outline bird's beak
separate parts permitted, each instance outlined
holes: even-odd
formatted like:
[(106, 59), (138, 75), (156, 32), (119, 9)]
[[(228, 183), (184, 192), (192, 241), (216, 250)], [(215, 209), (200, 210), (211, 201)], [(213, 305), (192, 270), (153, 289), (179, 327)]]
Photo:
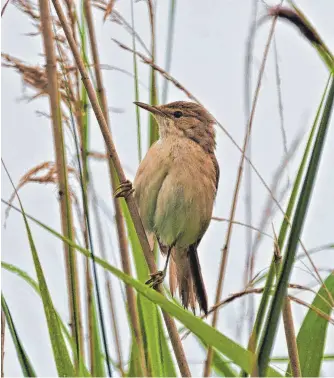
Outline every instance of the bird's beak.
[(134, 104), (150, 112), (154, 115), (158, 115), (163, 116), (164, 114), (159, 108), (158, 106), (154, 106), (140, 102), (134, 102)]

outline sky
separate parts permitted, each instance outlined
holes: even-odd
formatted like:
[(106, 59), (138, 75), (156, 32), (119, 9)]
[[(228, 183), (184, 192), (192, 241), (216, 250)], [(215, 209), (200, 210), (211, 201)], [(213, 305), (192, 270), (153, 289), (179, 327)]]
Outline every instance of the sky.
[[(246, 121), (245, 108), (245, 55), (253, 1), (211, 0), (204, 6), (200, 0), (183, 0), (177, 2), (175, 34), (171, 74), (180, 82), (217, 118), (241, 147), (243, 140)], [(280, 190), (295, 177), (310, 128), (328, 78), (327, 70), (315, 51), (293, 27), (284, 22), (278, 22), (275, 33), (280, 73), (284, 120), (288, 149), (296, 138), (302, 136), (301, 142), (282, 179)], [(2, 130), (1, 154), (15, 184), (30, 169), (40, 163), (54, 160), (51, 124), (40, 112), (50, 113), (46, 97), (28, 102), (23, 97), (34, 92), (24, 86), (18, 73), (3, 67), (1, 84)], [(2, 288), (19, 333), (39, 375), (44, 376), (56, 375), (41, 301), (20, 278), (2, 270)], [(270, 186), (275, 172), (284, 157), (283, 137), (281, 132), (275, 69), (274, 51), (271, 47), (269, 54), (254, 120), (252, 134), (252, 162)], [(117, 151), (128, 178), (133, 179), (139, 163), (138, 158), (133, 83), (132, 77), (115, 70), (106, 70), (103, 74), (110, 109), (111, 125)], [(308, 249), (333, 242), (334, 206), (333, 196), (334, 190), (334, 122), (332, 118), (310, 206), (301, 239)], [(35, 64), (43, 64), (41, 37), (25, 35), (35, 30), (29, 19), (10, 3), (2, 19), (1, 51)], [(46, 232), (31, 224), (37, 248), (55, 305), (64, 319), (68, 319), (64, 267), (61, 244)], [(214, 211), (214, 216), (228, 218), (241, 153), (217, 126), (217, 156), (221, 173), (220, 184)], [(2, 261), (16, 265), (36, 278), (27, 238), (21, 216), (12, 210), (4, 228), (4, 213), (6, 208), (2, 205)], [(102, 63), (132, 71), (132, 55), (118, 47), (110, 38), (114, 38), (130, 46), (132, 37), (120, 26), (109, 21), (102, 23), (102, 12), (95, 10), (96, 31)], [(199, 247), (199, 256), (209, 297), (209, 304), (213, 304), (221, 255), (228, 223), (212, 221)], [(26, 212), (56, 229), (60, 229), (59, 211), (56, 188), (52, 185), (30, 184), (22, 189), (20, 193)], [(90, 168), (103, 212), (105, 233), (109, 241), (108, 254), (111, 263), (120, 268), (106, 163), (92, 161)], [(246, 253), (246, 229), (239, 225), (234, 225), (222, 298), (242, 290)], [(297, 3), (313, 24), (331, 51), (334, 51), (334, 38), (333, 25), (334, 2), (330, 0), (302, 0)], [(244, 313), (244, 301), (237, 300), (220, 310), (218, 329), (227, 335), (246, 346), (249, 332), (248, 320), (250, 313)], [(156, 11), (157, 65), (165, 66), (166, 40), (169, 2), (158, 1)], [(269, 193), (253, 172), (252, 225), (258, 228)], [(254, 89), (270, 27), (268, 21), (257, 30), (255, 41), (251, 80)], [(150, 46), (150, 32), (146, 2), (140, 1), (134, 4), (136, 29), (146, 44)], [(193, 375), (201, 375), (205, 355), (191, 336), (184, 343)], [(7, 332), (6, 337), (5, 376), (21, 376), (20, 368), (11, 339)], [(255, 273), (268, 267), (272, 256), (272, 239), (263, 237), (258, 250)], [(311, 286), (316, 283), (309, 270), (310, 266), (304, 258), (306, 266), (301, 263), (295, 265), (290, 282)], [(323, 250), (312, 257), (324, 278), (334, 265), (333, 250)], [(140, 101), (148, 102), (149, 69), (139, 61)], [(91, 116), (90, 146), (93, 151), (103, 152), (103, 139), (93, 116)], [(240, 193), (235, 219), (240, 222), (246, 222), (245, 196), (246, 192), (244, 184)], [(286, 355), (284, 331), (281, 323), (272, 355)], [(298, 331), (307, 309), (292, 303), (295, 324)], [(2, 169), (1, 197), (7, 200), (13, 191), (6, 175)], [(169, 84), (168, 101), (187, 100), (186, 94)], [(130, 21), (130, 1), (117, 1), (115, 8)], [(147, 149), (147, 113), (141, 111), (143, 150)], [(334, 353), (334, 327), (329, 326), (326, 353)], [(322, 376), (334, 375), (334, 363), (323, 363)], [(66, 134), (70, 163), (75, 157), (70, 134), (67, 129)], [(279, 231), (282, 216), (277, 210), (272, 219), (275, 231)], [(125, 326), (122, 339), (124, 354), (128, 347), (129, 333)], [(313, 297), (309, 292), (297, 296), (310, 303)], [(112, 279), (116, 297), (121, 295), (119, 283)], [(273, 228), (269, 222), (265, 231), (273, 236)], [(265, 6), (260, 2), (259, 15), (265, 15)], [(120, 320), (126, 314), (120, 305), (118, 315)], [(288, 200), (286, 195), (280, 202), (284, 209)], [(160, 95), (163, 81), (158, 75)], [(256, 305), (260, 297), (254, 297)]]

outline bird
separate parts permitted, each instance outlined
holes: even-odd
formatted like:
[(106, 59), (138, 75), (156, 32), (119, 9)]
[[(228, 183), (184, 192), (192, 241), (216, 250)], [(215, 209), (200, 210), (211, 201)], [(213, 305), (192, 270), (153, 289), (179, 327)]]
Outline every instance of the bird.
[(159, 128), (159, 139), (150, 147), (138, 168), (133, 185), (134, 197), (147, 235), (154, 234), (157, 240), (162, 254), (166, 256), (166, 262), (163, 270), (152, 274), (150, 279), (146, 282), (155, 288), (162, 283), (166, 275), (169, 259), (169, 278), (170, 290), (173, 297), (177, 288), (182, 304), (186, 309), (190, 307), (195, 314), (196, 302), (204, 313), (208, 314), (208, 300), (198, 255), (198, 247), (209, 225), (218, 188), (220, 172), (219, 167), (215, 154), (216, 143), (214, 126), (215, 120), (205, 108), (197, 103), (185, 101), (177, 101), (162, 105), (150, 105), (140, 102), (133, 103), (150, 112), (156, 120)]

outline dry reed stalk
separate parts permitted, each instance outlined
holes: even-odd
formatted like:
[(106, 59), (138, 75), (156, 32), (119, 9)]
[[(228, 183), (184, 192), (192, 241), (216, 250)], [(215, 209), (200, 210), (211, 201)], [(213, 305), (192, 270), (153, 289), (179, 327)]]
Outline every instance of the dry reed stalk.
[(286, 338), (287, 341), (288, 353), (290, 360), (291, 367), (294, 377), (301, 377), (301, 370), (300, 366), (298, 348), (297, 346), (295, 330), (293, 320), (291, 304), (289, 297), (287, 296), (284, 301), (283, 308), (283, 319)]
[(288, 295), (288, 297), (291, 301), (295, 301), (294, 302), (304, 306), (309, 309), (310, 309), (315, 312), (318, 316), (324, 319), (331, 324), (334, 325), (334, 319), (324, 313), (316, 307), (300, 299), (290, 295)]
[[(54, 183), (54, 184), (58, 183), (58, 179), (57, 168), (55, 162), (47, 161), (39, 164), (32, 168), (21, 177), (15, 191), (12, 194), (9, 200), (9, 203), (12, 203), (16, 195), (16, 191), (18, 191), (24, 186), (29, 183), (33, 182), (44, 183), (42, 184), (50, 183)], [(70, 173), (77, 174), (74, 168), (70, 166), (67, 167), (67, 172)], [(43, 174), (41, 172), (45, 170), (47, 171)]]
[(318, 281), (326, 291), (326, 292), (331, 303), (331, 306), (334, 307), (334, 301), (333, 297), (331, 293), (325, 284), (323, 280), (320, 275), (320, 274), (313, 261), (303, 242), (299, 239), (300, 244), (312, 267), (316, 275), (316, 278)]
[[(300, 366), (298, 349), (297, 344), (296, 337), (293, 320), (292, 311), (290, 300), (287, 295), (285, 298), (282, 311), (283, 315), (283, 321), (288, 351), (288, 354), (290, 359), (291, 369), (294, 377), (301, 377), (301, 370)], [(281, 252), (279, 248), (277, 236), (274, 229), (273, 224), (272, 226), (275, 238), (274, 248), (276, 271), (277, 279), (280, 271), (282, 258)]]
[[(34, 183), (47, 184), (51, 183), (54, 184), (58, 184), (58, 175), (56, 170), (56, 166), (54, 162), (44, 162), (32, 168), (26, 173), (22, 176), (15, 190), (9, 199), (10, 205), (14, 200), (17, 192), (23, 187), (29, 183)], [(77, 202), (77, 199), (73, 190), (69, 187), (69, 191), (70, 195), (75, 202)], [(10, 207), (7, 207), (5, 212), (4, 223), (5, 224), (9, 215)], [(77, 173), (73, 167), (68, 166), (68, 173), (72, 173), (76, 177)], [(42, 170), (47, 170), (45, 174), (37, 176)]]
[[(68, 57), (64, 48), (61, 44), (57, 43), (57, 46), (59, 54), (59, 58), (62, 69), (62, 73), (61, 78), (62, 82), (65, 84), (65, 88), (67, 96), (71, 101), (67, 101), (66, 104), (70, 114), (72, 113), (72, 109), (74, 109), (74, 114), (77, 124), (81, 126), (82, 120), (82, 113), (80, 101), (79, 82), (77, 77), (78, 73), (76, 67), (73, 67)], [(75, 82), (73, 84), (72, 72), (74, 74)]]
[(34, 22), (35, 20), (35, 26), (39, 25), (40, 21), (40, 14), (39, 14), (37, 6), (28, 0), (16, 0), (12, 3), (23, 12), (27, 14)]
[[(120, 182), (123, 183), (127, 181), (117, 153), (115, 147), (109, 128), (99, 104), (94, 88), (90, 80), (76, 44), (71, 33), (69, 26), (61, 6), (58, 0), (52, 0), (55, 9), (64, 31), (75, 60), (81, 75), (82, 80), (86, 90), (106, 144), (110, 158), (112, 161)], [(136, 204), (133, 196), (129, 195), (125, 199), (134, 224), (135, 228), (137, 234), (148, 265), (150, 272), (155, 273), (157, 270), (153, 255), (148, 242), (145, 230), (142, 224)], [(188, 377), (191, 376), (190, 370), (187, 363), (183, 349), (174, 320), (163, 310), (163, 314), (181, 374)], [(162, 293), (162, 287), (158, 290)]]
[[(54, 46), (54, 41), (48, 0), (39, 0), (41, 26), (46, 60), (47, 84), (47, 88), (49, 96), (52, 120), (54, 141), (55, 157), (59, 182), (59, 195), (61, 218), (62, 231), (64, 236), (73, 241), (73, 222), (71, 208), (71, 202), (68, 184), (68, 175), (61, 118), (60, 103), (60, 98), (58, 84), (57, 64)], [(77, 355), (75, 360), (78, 368), (83, 348), (83, 334), (82, 330), (79, 282), (76, 259), (76, 254), (68, 244), (64, 243), (65, 258), (66, 264), (68, 293), (69, 299), (69, 306), (71, 317), (72, 332), (76, 345), (76, 349)]]
[[(77, 27), (76, 29), (77, 23), (77, 17), (76, 13), (75, 2), (72, 0), (65, 0), (65, 3), (67, 8), (68, 14), (70, 21), (73, 37), (76, 42), (77, 42)], [(75, 86), (76, 90), (77, 98), (80, 98), (80, 82), (79, 73), (77, 69), (75, 69)]]
[[(24, 83), (40, 91), (35, 95), (28, 99), (31, 100), (43, 95), (48, 95), (47, 89), (48, 87), (48, 80), (46, 72), (42, 67), (29, 65), (18, 59), (8, 54), (2, 53), (2, 57), (3, 61), (2, 66), (16, 69), (21, 75)], [(66, 84), (59, 75), (57, 79), (59, 84), (59, 91), (62, 101), (67, 104), (69, 101), (72, 102), (74, 101), (74, 97), (72, 97), (70, 92), (70, 96), (65, 92)]]
[[(174, 86), (181, 90), (183, 92), (184, 92), (187, 97), (195, 102), (200, 103), (198, 99), (191, 93), (178, 81), (163, 69), (159, 66), (154, 63), (151, 58), (148, 58), (140, 52), (136, 51), (113, 38), (111, 39), (121, 48), (127, 51), (131, 52), (141, 58), (143, 62), (149, 65), (155, 70), (159, 72), (166, 80), (168, 80), (174, 84)], [(233, 140), (235, 144), (237, 143)], [(239, 149), (241, 150), (240, 146)]]
[[(104, 89), (96, 38), (90, 0), (85, 0), (84, 4), (91, 49), (97, 86), (97, 92), (104, 118), (110, 134), (110, 121), (108, 111), (106, 94)], [(121, 257), (123, 271), (132, 277), (130, 259), (129, 255), (127, 239), (123, 217), (119, 201), (113, 197), (113, 201), (115, 212), (115, 216), (118, 240)], [(138, 347), (143, 372), (146, 376), (145, 358), (143, 341), (140, 327), (135, 294), (134, 289), (130, 286), (126, 284), (126, 293), (129, 312), (133, 330)], [(112, 161), (108, 159), (109, 176), (111, 181), (111, 188), (113, 194), (118, 186), (117, 176)], [(122, 367), (122, 361), (119, 359), (119, 366)], [(114, 308), (111, 313), (115, 313)], [(111, 293), (109, 293), (109, 297), (111, 298)], [(114, 337), (116, 337), (116, 333), (114, 333)], [(113, 326), (115, 330), (115, 324)]]
[[(252, 128), (253, 121), (263, 75), (271, 41), (274, 33), (275, 26), (277, 21), (277, 16), (273, 20), (266, 45), (258, 78), (257, 84), (253, 100), (252, 107), (246, 130), (242, 152), (241, 160), (240, 160), (236, 182), (229, 219), (233, 222), (235, 214), (241, 183), (242, 176), (247, 148)], [(222, 257), (219, 271), (219, 275), (215, 299), (215, 303), (219, 303), (222, 294), (229, 249), (232, 234), (233, 224), (234, 223), (230, 222), (228, 228), (226, 236), (225, 243), (222, 253)], [(213, 355), (213, 350), (209, 346), (204, 369), (203, 376), (208, 377), (210, 374)], [(217, 324), (219, 311), (218, 310), (213, 312), (212, 326), (216, 327)]]
[(88, 157), (91, 157), (97, 160), (102, 160), (109, 159), (109, 157), (107, 153), (103, 153), (95, 151), (89, 151), (88, 153)]
[[(258, 232), (256, 233), (263, 235), (261, 236), (266, 236), (272, 239), (274, 238), (269, 234), (263, 231), (263, 229), (254, 227), (254, 226), (237, 221), (234, 220), (233, 223), (239, 225), (243, 226), (251, 230), (256, 231)], [(231, 220), (225, 218), (213, 216), (211, 219), (215, 221), (222, 222), (230, 222), (232, 221)], [(247, 286), (246, 284), (245, 286)]]
[(115, 2), (115, 0), (109, 0), (109, 2), (107, 4), (105, 12), (103, 19), (104, 21), (106, 20), (108, 16), (112, 14)]
[[(241, 298), (247, 295), (254, 294), (262, 294), (264, 290), (264, 286), (260, 288), (254, 288), (248, 289), (235, 293), (231, 294), (225, 299), (216, 305), (212, 306), (208, 313), (209, 314), (216, 310), (217, 308), (221, 308), (228, 304), (236, 299)], [(287, 298), (291, 301), (304, 306), (313, 311), (320, 317), (321, 317), (332, 324), (334, 324), (334, 319), (329, 316), (321, 311), (317, 308), (310, 304), (296, 297), (291, 295), (287, 295)], [(300, 285), (294, 284), (289, 284), (289, 289), (295, 289), (297, 288), (304, 291), (309, 291), (317, 295), (318, 293), (308, 287)], [(188, 331), (182, 336), (182, 340), (186, 338), (192, 331)], [(201, 318), (203, 319), (208, 315), (202, 315)], [(328, 303), (323, 297), (322, 299), (328, 304)]]
[[(260, 288), (249, 288), (239, 292), (231, 294), (225, 299), (213, 306), (211, 308), (208, 312), (209, 315), (214, 312), (217, 308), (221, 308), (230, 303), (236, 299), (253, 294), (262, 294), (264, 290), (264, 286)], [(311, 304), (309, 304), (296, 297), (291, 295), (286, 295), (289, 300), (304, 306), (312, 310), (320, 317), (321, 317), (332, 324), (334, 324), (334, 319), (329, 316), (318, 309)], [(317, 296), (317, 292), (305, 286), (294, 284), (289, 284), (289, 288), (293, 289), (297, 288), (304, 291), (308, 291), (312, 292)], [(192, 331), (188, 331), (181, 337), (183, 341)], [(201, 318), (203, 319), (208, 315), (202, 315)]]

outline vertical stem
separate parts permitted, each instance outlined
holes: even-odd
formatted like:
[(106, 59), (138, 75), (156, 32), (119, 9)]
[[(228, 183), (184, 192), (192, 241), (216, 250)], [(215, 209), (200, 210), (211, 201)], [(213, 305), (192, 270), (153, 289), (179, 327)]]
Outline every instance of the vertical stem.
[[(169, 73), (171, 69), (172, 54), (174, 38), (175, 17), (176, 9), (176, 0), (170, 0), (169, 19), (168, 24), (168, 28), (166, 46), (167, 44), (166, 51), (166, 59), (165, 70), (168, 74)], [(169, 81), (165, 79), (163, 83), (162, 96), (162, 104), (165, 104), (167, 100), (168, 95), (168, 91)]]
[[(154, 6), (152, 0), (148, 0), (147, 3), (148, 3), (149, 15), (151, 31), (151, 52), (152, 62), (154, 65), (155, 61), (156, 44), (155, 41), (155, 23)], [(151, 66), (150, 73), (150, 105), (158, 105), (158, 99), (156, 81), (156, 74), (155, 69)], [(151, 146), (159, 137), (158, 123), (151, 113), (149, 116), (149, 146)]]
[[(54, 38), (52, 30), (52, 23), (48, 0), (39, 0), (40, 14), (42, 32), (46, 62), (46, 69), (48, 81), (48, 90), (52, 120), (55, 155), (57, 169), (60, 207), (62, 232), (66, 238), (73, 240), (73, 224), (71, 206), (71, 201), (68, 184), (68, 175), (63, 130), (62, 126), (60, 98), (58, 84), (56, 57), (54, 47)], [(75, 359), (78, 366), (83, 348), (83, 339), (81, 317), (79, 288), (79, 284), (76, 259), (76, 255), (73, 250), (68, 244), (64, 243), (68, 290), (71, 318), (72, 332), (76, 345), (76, 349), (77, 355)]]
[[(176, 325), (174, 321), (166, 311), (162, 311), (165, 323), (173, 348), (177, 361), (180, 372), (182, 377), (191, 377), (191, 374), (182, 345)], [(162, 294), (164, 294), (161, 288), (159, 291)]]
[[(92, 312), (93, 292), (92, 281), (89, 262), (89, 258), (86, 258), (85, 263), (85, 275), (86, 297), (86, 309), (88, 325), (88, 334), (89, 352), (88, 350), (90, 365), (90, 372), (94, 377), (96, 374), (96, 370), (95, 366), (96, 366), (94, 350), (95, 350), (95, 346), (93, 334), (93, 329), (94, 325)], [(87, 243), (88, 247), (90, 245)]]
[[(67, 7), (69, 19), (70, 19), (70, 23), (72, 30), (72, 34), (75, 41), (77, 42), (77, 31), (76, 33), (77, 18), (75, 6), (75, 2), (72, 0), (65, 0), (65, 3)], [(80, 87), (79, 74), (78, 70), (75, 70), (75, 83), (76, 93), (78, 100), (80, 97)]]
[[(133, 59), (134, 80), (135, 100), (135, 101), (139, 101), (139, 95), (138, 74), (137, 57), (135, 51), (136, 53), (136, 41), (135, 28), (134, 13), (134, 9), (133, 0), (130, 0), (131, 8), (131, 17), (132, 37)], [(137, 129), (137, 133), (138, 153), (138, 157), (140, 163), (142, 159), (142, 151), (141, 134), (141, 130), (140, 111), (138, 106), (136, 106), (135, 112), (136, 110)]]
[[(84, 242), (86, 249), (94, 248), (90, 245), (88, 224), (89, 215), (87, 199), (88, 195), (88, 186), (89, 178), (87, 152), (89, 148), (88, 143), (89, 124), (88, 103), (88, 99), (85, 87), (80, 85), (78, 70), (75, 70), (76, 85), (78, 94), (77, 101), (78, 111), (77, 124), (80, 140), (80, 151), (78, 146), (79, 142), (73, 125), (73, 132), (76, 142), (77, 156), (80, 174), (80, 183), (82, 187), (83, 215), (82, 223), (84, 238)], [(96, 375), (95, 342), (94, 333), (93, 296), (93, 285), (90, 267), (90, 260), (87, 256), (84, 263), (85, 277), (86, 311), (88, 331), (88, 345), (87, 345), (90, 364), (90, 371), (93, 377)], [(86, 56), (86, 39), (83, 12), (81, 8), (81, 24), (76, 18), (75, 7), (73, 10), (69, 9), (70, 18), (73, 36), (76, 41), (76, 24), (80, 29), (80, 35), (82, 56)], [(70, 7), (73, 7), (72, 1), (66, 0), (70, 3)]]
[(294, 377), (301, 377), (301, 369), (299, 359), (298, 347), (297, 346), (295, 331), (293, 320), (291, 305), (290, 299), (286, 296), (283, 307), (283, 319), (286, 338), (288, 350), (292, 372)]
[[(112, 161), (116, 174), (121, 182), (126, 182), (126, 177), (115, 148), (114, 144), (107, 122), (101, 109), (95, 92), (92, 84), (88, 76), (78, 49), (72, 36), (65, 16), (58, 0), (52, 0), (54, 6), (74, 57), (82, 79), (86, 89), (99, 126), (107, 147), (108, 155)], [(125, 200), (132, 218), (144, 255), (150, 270), (152, 273), (157, 271), (153, 255), (139, 214), (135, 200), (133, 195), (129, 195)], [(186, 360), (179, 335), (174, 320), (163, 310), (163, 314), (169, 334), (180, 371), (182, 376), (187, 377), (191, 376), (190, 370)], [(168, 328), (168, 324), (173, 326)], [(162, 292), (162, 288), (158, 291)], [(166, 323), (166, 317), (168, 320)]]
[[(98, 101), (99, 101), (109, 132), (110, 132), (110, 123), (108, 111), (106, 94), (103, 85), (102, 75), (100, 67), (100, 61), (98, 52), (90, 0), (84, 0), (85, 11), (92, 55), (97, 86)], [(135, 296), (134, 289), (128, 285), (126, 285), (126, 294), (131, 321), (139, 352), (142, 370), (145, 376), (146, 374), (146, 368), (143, 341), (139, 321)], [(115, 211), (115, 216), (117, 232), (122, 264), (123, 271), (127, 274), (131, 276), (131, 267), (124, 222), (119, 201), (115, 198), (113, 198), (113, 202)], [(118, 178), (112, 161), (108, 158), (109, 177), (110, 175), (112, 193), (115, 191), (118, 185)]]

